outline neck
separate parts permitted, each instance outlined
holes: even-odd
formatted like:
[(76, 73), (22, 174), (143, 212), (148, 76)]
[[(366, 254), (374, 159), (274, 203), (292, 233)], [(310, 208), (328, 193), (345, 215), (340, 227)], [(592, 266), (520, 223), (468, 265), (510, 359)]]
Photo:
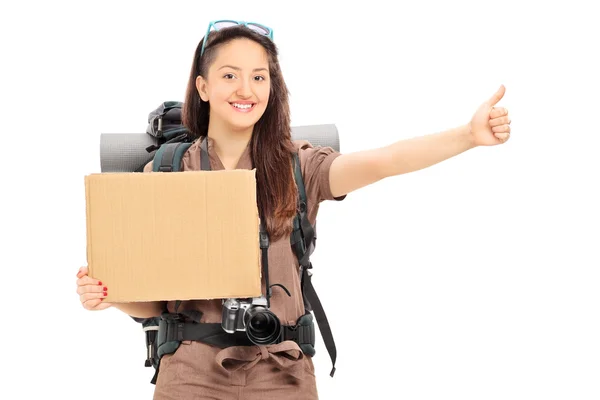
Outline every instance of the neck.
[(225, 169), (235, 169), (243, 153), (247, 147), (252, 136), (253, 127), (242, 130), (233, 130), (229, 127), (216, 123), (209, 122), (208, 135), (213, 141), (213, 148), (221, 161)]

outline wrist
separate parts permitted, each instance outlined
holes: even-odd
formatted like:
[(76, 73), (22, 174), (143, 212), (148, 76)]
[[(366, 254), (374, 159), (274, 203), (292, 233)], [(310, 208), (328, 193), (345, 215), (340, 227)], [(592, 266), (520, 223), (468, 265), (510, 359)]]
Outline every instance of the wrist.
[(472, 127), (471, 122), (469, 122), (459, 128), (459, 135), (460, 139), (464, 144), (467, 149), (471, 149), (477, 147), (477, 143), (476, 143), (474, 135), (472, 131)]

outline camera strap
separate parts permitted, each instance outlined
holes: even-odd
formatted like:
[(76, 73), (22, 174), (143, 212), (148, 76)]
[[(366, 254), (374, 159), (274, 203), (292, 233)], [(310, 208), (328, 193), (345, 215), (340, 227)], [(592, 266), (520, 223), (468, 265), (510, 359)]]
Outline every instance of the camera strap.
[(267, 308), (270, 308), (271, 289), (269, 283), (268, 255), (269, 237), (264, 225), (264, 219), (260, 217), (260, 239), (261, 257), (261, 261), (263, 269), (263, 273), (265, 277), (265, 284), (266, 292), (265, 296), (267, 301)]

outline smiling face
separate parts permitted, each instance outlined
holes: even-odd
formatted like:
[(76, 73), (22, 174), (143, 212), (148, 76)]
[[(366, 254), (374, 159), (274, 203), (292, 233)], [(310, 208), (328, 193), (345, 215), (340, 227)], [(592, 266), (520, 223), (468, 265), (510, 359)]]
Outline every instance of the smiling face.
[(236, 131), (252, 129), (254, 125), (262, 116), (268, 103), (270, 91), (269, 62), (266, 50), (259, 44), (251, 40), (243, 38), (233, 40), (219, 48), (215, 60), (210, 66), (206, 77), (198, 76), (196, 80), (196, 87), (202, 100), (210, 103), (210, 125)]

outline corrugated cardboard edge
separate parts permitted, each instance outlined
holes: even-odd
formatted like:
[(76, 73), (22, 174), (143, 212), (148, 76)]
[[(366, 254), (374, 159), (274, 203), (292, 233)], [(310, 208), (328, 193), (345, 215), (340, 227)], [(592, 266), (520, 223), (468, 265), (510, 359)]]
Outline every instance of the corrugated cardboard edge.
[(88, 276), (93, 278), (93, 267), (91, 264), (91, 255), (92, 253), (91, 248), (92, 244), (91, 235), (91, 219), (90, 188), (90, 181), (89, 176), (85, 176), (84, 180), (86, 199), (86, 234), (87, 238), (86, 251), (86, 255), (88, 270)]
[[(262, 296), (262, 281), (263, 277), (262, 258), (262, 250), (260, 247), (260, 221), (261, 223), (260, 213), (258, 205), (258, 196), (256, 184), (257, 180), (256, 175), (257, 171), (255, 167), (252, 170), (252, 176), (250, 180), (254, 185), (254, 190), (252, 190), (253, 196), (252, 200), (256, 206), (255, 210), (258, 223), (258, 228), (256, 232), (256, 240), (257, 246), (255, 252), (255, 264), (259, 270), (259, 279), (258, 286), (260, 294), (258, 294)], [(268, 291), (268, 287), (266, 290)]]

